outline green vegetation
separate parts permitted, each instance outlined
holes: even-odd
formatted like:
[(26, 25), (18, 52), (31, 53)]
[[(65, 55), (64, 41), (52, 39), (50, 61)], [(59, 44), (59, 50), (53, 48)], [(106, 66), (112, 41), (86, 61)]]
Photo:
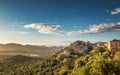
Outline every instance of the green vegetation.
[[(41, 59), (38, 59), (27, 62), (16, 64), (18, 63), (10, 64), (12, 63), (7, 63), (5, 64), (1, 63), (0, 68), (0, 75), (120, 75), (120, 57), (120, 51), (118, 51), (112, 58), (110, 55), (107, 49), (102, 47), (97, 47), (97, 48), (90, 52), (80, 53), (74, 53), (67, 57), (63, 58), (62, 59), (58, 57), (59, 52), (49, 58), (45, 60)], [(68, 47), (64, 50), (69, 49), (69, 47)]]
[(118, 60), (120, 60), (120, 51), (119, 51), (115, 54), (114, 58)]

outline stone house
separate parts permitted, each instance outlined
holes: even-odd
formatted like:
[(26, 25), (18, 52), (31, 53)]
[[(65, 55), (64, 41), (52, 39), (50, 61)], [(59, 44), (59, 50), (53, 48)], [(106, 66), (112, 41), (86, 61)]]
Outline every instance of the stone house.
[(115, 40), (108, 41), (106, 45), (107, 45), (108, 50), (112, 52), (113, 53), (118, 52), (116, 51), (120, 50), (120, 40), (114, 39)]

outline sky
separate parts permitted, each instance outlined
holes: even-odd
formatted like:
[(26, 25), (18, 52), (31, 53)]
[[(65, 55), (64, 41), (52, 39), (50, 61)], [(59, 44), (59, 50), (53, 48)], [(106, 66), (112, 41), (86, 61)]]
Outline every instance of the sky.
[(37, 45), (56, 46), (64, 46), (68, 45), (72, 42), (78, 40), (89, 41), (93, 42), (104, 41), (108, 41), (114, 39), (120, 39), (120, 0), (0, 0), (0, 43), (15, 43), (26, 44)]

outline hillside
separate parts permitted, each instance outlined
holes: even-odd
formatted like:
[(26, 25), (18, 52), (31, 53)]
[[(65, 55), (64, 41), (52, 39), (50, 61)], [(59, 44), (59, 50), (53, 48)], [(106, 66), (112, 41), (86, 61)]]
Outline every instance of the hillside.
[[(37, 60), (33, 62), (28, 62), (24, 64), (10, 65), (8, 66), (10, 67), (2, 66), (1, 65), (0, 72), (1, 74), (6, 75), (120, 75), (120, 56), (120, 51), (111, 56), (111, 54), (106, 47), (97, 47), (93, 49), (92, 50), (90, 42), (89, 44), (83, 41), (76, 41), (69, 46), (63, 49), (54, 55), (49, 58), (50, 59), (42, 60)], [(63, 54), (63, 55), (61, 58), (60, 55)]]
[(60, 47), (52, 46), (53, 47), (40, 46), (26, 45), (19, 44), (13, 43), (9, 43), (7, 44), (0, 44), (0, 57), (5, 56), (2, 58), (0, 58), (1, 60), (4, 59), (8, 58), (15, 55), (23, 55), (27, 56), (40, 57), (44, 57), (42, 58), (47, 57), (48, 57), (54, 54), (63, 48), (64, 47)]
[(17, 55), (13, 56), (4, 60), (3, 62), (6, 63), (13, 63), (11, 64), (15, 63), (13, 64), (20, 64), (18, 63), (22, 64), (21, 63), (29, 62), (35, 60), (40, 60), (42, 58), (36, 57), (31, 57), (20, 55)]

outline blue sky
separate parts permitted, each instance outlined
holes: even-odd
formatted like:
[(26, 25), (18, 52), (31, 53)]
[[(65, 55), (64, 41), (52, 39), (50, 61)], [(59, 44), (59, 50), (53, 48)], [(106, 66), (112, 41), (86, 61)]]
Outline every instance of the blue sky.
[(9, 43), (11, 42), (24, 44), (43, 45), (50, 45), (48, 46), (57, 45), (55, 46), (63, 45), (63, 46), (67, 45), (71, 42), (77, 40), (81, 40), (94, 42), (101, 41), (107, 41), (113, 39), (120, 39), (120, 0), (0, 0), (0, 42), (3, 43)]

